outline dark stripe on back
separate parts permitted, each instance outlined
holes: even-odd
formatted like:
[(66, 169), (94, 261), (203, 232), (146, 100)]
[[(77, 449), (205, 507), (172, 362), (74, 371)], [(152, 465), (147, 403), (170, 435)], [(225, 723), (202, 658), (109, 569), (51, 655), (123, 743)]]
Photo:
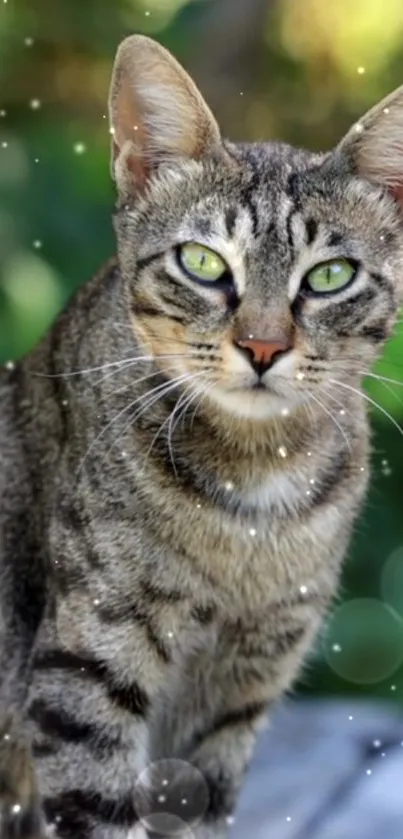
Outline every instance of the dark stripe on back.
[(105, 662), (86, 657), (79, 656), (64, 650), (48, 650), (35, 656), (33, 668), (39, 670), (71, 670), (83, 677), (88, 677), (103, 684), (107, 691), (109, 697), (113, 703), (123, 710), (135, 715), (145, 715), (148, 709), (149, 701), (146, 693), (135, 683), (123, 686), (116, 683), (115, 678)]

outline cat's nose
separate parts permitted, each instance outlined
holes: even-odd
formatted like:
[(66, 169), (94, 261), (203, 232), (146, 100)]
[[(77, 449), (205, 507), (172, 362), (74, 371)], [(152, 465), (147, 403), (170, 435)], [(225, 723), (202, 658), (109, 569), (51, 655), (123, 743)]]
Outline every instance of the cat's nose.
[(284, 337), (283, 339), (274, 340), (270, 341), (251, 338), (237, 339), (234, 342), (235, 346), (247, 355), (254, 370), (261, 376), (270, 368), (275, 360), (281, 355), (292, 349), (292, 345), (290, 341)]

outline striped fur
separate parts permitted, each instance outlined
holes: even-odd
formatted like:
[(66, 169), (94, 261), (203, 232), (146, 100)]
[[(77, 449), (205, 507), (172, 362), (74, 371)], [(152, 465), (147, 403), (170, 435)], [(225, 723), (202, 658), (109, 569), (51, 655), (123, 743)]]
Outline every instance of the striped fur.
[[(113, 171), (119, 195), (115, 218), (118, 255), (78, 293), (45, 338), (24, 361), (0, 373), (0, 702), (12, 714), (15, 749), (0, 739), (0, 839), (43, 839), (44, 831), (58, 839), (122, 839), (170, 835), (162, 810), (191, 828), (195, 839), (224, 838), (257, 732), (272, 705), (293, 682), (336, 589), (341, 563), (368, 484), (369, 430), (360, 389), (362, 378), (390, 335), (402, 297), (403, 257), (399, 196), (391, 180), (396, 131), (384, 136), (387, 178), (371, 156), (371, 135), (378, 150), (381, 136), (371, 111), (363, 156), (355, 133), (329, 155), (314, 155), (279, 144), (236, 145), (222, 141), (213, 116), (182, 70), (159, 45), (137, 36), (119, 50), (112, 87)], [(229, 274), (216, 288), (198, 285), (181, 271), (176, 248), (182, 241), (200, 241), (221, 254)], [(303, 279), (314, 264), (345, 256), (359, 266), (354, 283), (336, 295), (312, 297)], [(269, 339), (279, 333), (289, 335), (294, 347), (258, 379), (246, 354), (233, 345), (235, 336), (252, 334)], [(148, 800), (142, 778), (150, 771), (154, 783)], [(158, 797), (168, 772), (167, 801)], [(402, 94), (392, 100), (399, 116)], [(396, 158), (396, 180), (403, 170)]]

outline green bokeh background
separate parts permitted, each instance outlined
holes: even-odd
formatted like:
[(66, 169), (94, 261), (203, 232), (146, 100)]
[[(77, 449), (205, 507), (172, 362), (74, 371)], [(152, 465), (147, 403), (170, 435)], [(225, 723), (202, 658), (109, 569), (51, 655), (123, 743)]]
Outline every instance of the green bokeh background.
[[(34, 344), (70, 295), (115, 250), (110, 218), (114, 195), (109, 175), (109, 143), (106, 102), (111, 64), (119, 40), (135, 31), (153, 35), (171, 49), (192, 73), (229, 136), (254, 140), (275, 138), (316, 149), (328, 148), (339, 140), (350, 124), (385, 94), (403, 82), (403, 3), (399, 0), (341, 0), (329, 4), (319, 0), (87, 0), (0, 0), (0, 362), (23, 355)], [(374, 694), (403, 702), (403, 436), (384, 412), (403, 423), (403, 339), (399, 326), (377, 371), (398, 384), (370, 380), (366, 391), (381, 408), (371, 410), (374, 431), (373, 480), (366, 510), (359, 523), (345, 573), (335, 616), (319, 641), (316, 654), (298, 686), (301, 692)]]

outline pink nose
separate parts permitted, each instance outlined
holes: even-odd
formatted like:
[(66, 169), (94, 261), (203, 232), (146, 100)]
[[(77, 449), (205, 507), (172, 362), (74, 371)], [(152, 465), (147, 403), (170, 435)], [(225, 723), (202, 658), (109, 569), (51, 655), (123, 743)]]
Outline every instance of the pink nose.
[(248, 355), (253, 368), (262, 375), (272, 364), (275, 357), (290, 350), (293, 346), (286, 340), (276, 340), (270, 341), (255, 339), (237, 339), (234, 344), (240, 349), (246, 351)]

